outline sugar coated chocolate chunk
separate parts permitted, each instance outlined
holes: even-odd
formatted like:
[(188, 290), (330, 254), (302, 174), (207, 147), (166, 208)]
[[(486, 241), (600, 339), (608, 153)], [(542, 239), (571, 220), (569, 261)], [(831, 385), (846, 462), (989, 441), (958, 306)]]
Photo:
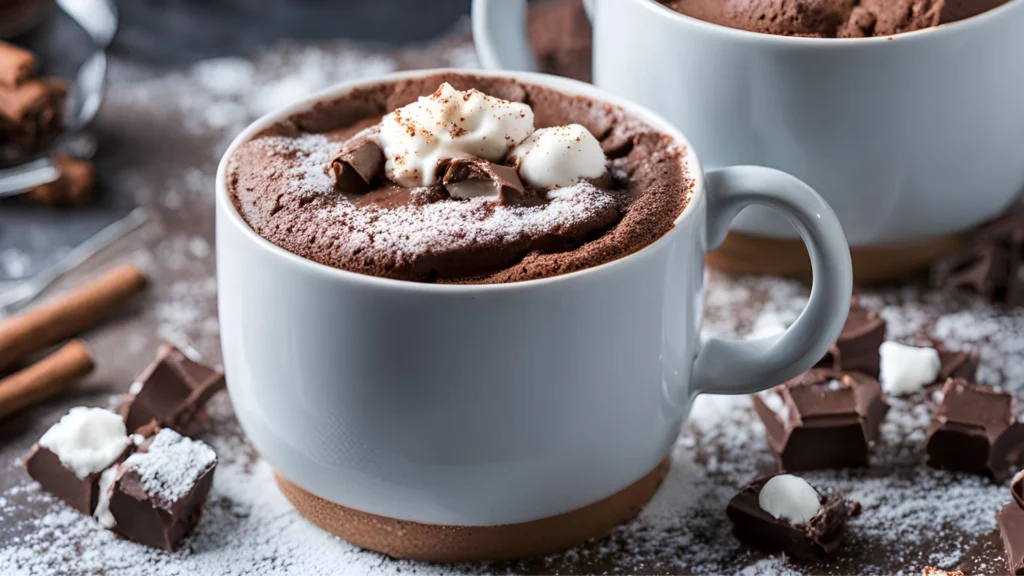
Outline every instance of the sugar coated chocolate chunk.
[(1017, 575), (1024, 574), (1024, 470), (1016, 474), (1011, 483), (1012, 501), (1004, 506), (1001, 511), (997, 513), (997, 520), (1004, 548), (1004, 552), (1009, 573)]
[(1017, 421), (1015, 414), (1015, 397), (1008, 392), (975, 384), (963, 379), (954, 378), (947, 381), (942, 390), (942, 398), (928, 431), (927, 447), (928, 463), (935, 467), (989, 476), (1000, 483), (1006, 476), (1011, 465), (1018, 463), (1024, 446), (1024, 425)]
[(216, 454), (204, 443), (186, 438), (170, 429), (162, 429), (122, 463), (110, 489), (109, 510), (111, 529), (123, 537), (142, 544), (171, 551), (179, 547), (183, 538), (192, 531), (200, 519), (203, 505), (210, 491), (217, 462)]
[[(784, 517), (778, 516), (762, 507), (762, 492), (777, 476), (757, 480), (742, 489), (728, 504), (726, 512), (732, 524), (733, 534), (743, 543), (770, 553), (783, 552), (799, 560), (819, 560), (832, 553), (839, 547), (850, 511), (842, 494), (838, 492), (822, 495), (811, 488), (817, 500), (818, 508), (815, 514), (804, 522), (792, 522)], [(798, 501), (806, 499), (806, 489), (800, 487)], [(785, 484), (797, 485), (793, 481)]]
[(880, 370), (879, 348), (885, 339), (886, 323), (877, 313), (861, 306), (857, 298), (852, 298), (846, 322), (836, 342), (816, 367), (847, 371), (858, 371), (878, 378)]
[(73, 409), (43, 435), (25, 460), (25, 466), (30, 476), (49, 492), (84, 514), (92, 514), (97, 502), (99, 477), (104, 471), (126, 456), (131, 446), (131, 442), (121, 418), (115, 413), (99, 408), (78, 407)]
[(765, 427), (769, 443), (776, 457), (780, 471), (792, 471), (867, 466), (870, 448), (878, 438), (880, 426), (889, 408), (885, 401), (878, 381), (866, 374), (855, 372), (848, 373), (823, 369), (813, 369), (781, 385), (753, 396), (755, 410)]
[(165, 343), (161, 348), (155, 361), (139, 376), (119, 410), (125, 420), (128, 430), (134, 430), (155, 420), (161, 426), (187, 432), (195, 426), (207, 401), (225, 386), (223, 373), (192, 360), (175, 347)]

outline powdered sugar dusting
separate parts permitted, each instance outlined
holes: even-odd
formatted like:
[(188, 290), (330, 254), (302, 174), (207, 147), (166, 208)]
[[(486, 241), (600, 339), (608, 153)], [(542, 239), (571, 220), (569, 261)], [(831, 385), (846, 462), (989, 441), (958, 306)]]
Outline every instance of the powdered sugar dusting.
[(147, 492), (157, 497), (162, 505), (170, 505), (190, 492), (201, 475), (216, 462), (216, 455), (212, 449), (203, 442), (187, 439), (171, 429), (162, 429), (153, 440), (146, 452), (138, 452), (130, 456), (121, 466), (122, 470), (131, 470), (138, 474), (142, 484)]

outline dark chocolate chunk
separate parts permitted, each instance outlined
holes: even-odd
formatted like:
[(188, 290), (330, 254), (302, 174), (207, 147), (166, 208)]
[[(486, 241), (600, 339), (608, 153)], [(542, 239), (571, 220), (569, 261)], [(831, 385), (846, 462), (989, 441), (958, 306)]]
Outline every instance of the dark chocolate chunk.
[(826, 496), (819, 495), (822, 510), (805, 524), (794, 525), (785, 519), (776, 518), (761, 508), (759, 501), (760, 491), (770, 477), (757, 480), (743, 488), (728, 504), (726, 512), (733, 526), (733, 535), (743, 543), (770, 553), (783, 552), (799, 560), (812, 561), (821, 559), (835, 551), (840, 545), (849, 511), (842, 493), (834, 492)]
[(385, 163), (384, 154), (379, 145), (375, 142), (368, 138), (362, 138), (344, 147), (338, 154), (333, 157), (326, 170), (333, 180), (337, 190), (354, 194), (364, 194), (373, 188), (383, 178)]
[[(476, 158), (465, 157), (448, 160), (442, 179), (442, 184), (451, 192), (453, 186), (468, 185), (496, 194), (501, 201), (507, 203), (513, 202), (523, 197), (525, 189), (515, 169), (510, 167), (496, 164)], [(481, 195), (474, 190), (470, 190), (469, 196)]]
[(1018, 306), (1024, 304), (1024, 278), (1021, 267), (1024, 256), (1024, 211), (1015, 211), (984, 226), (979, 229), (972, 244), (945, 263), (950, 268), (945, 277), (946, 284), (953, 288), (973, 290), (987, 301), (1004, 303), (1008, 306)]
[(953, 351), (946, 349), (942, 344), (937, 344), (933, 347), (938, 351), (942, 367), (936, 384), (944, 384), (949, 378), (958, 378), (970, 381), (976, 381), (978, 366), (978, 356), (976, 352), (958, 351)]
[(121, 464), (111, 489), (109, 511), (115, 523), (111, 529), (123, 537), (142, 544), (171, 551), (179, 547), (184, 537), (192, 531), (199, 521), (204, 503), (211, 489), (217, 458), (211, 449), (202, 442), (190, 440), (169, 429), (164, 429), (140, 447), (138, 451)]
[(128, 394), (117, 411), (125, 418), (127, 429), (132, 432), (154, 420), (161, 426), (187, 433), (201, 420), (206, 402), (225, 385), (224, 374), (190, 359), (182, 352), (169, 344), (163, 344), (156, 360), (140, 375), (134, 386), (138, 390), (133, 394)]
[(997, 515), (997, 523), (999, 527), (1009, 573), (1016, 575), (1024, 575), (1024, 472), (1020, 472), (1014, 478), (1011, 484), (1011, 493), (1014, 500), (1005, 505)]
[(816, 368), (831, 368), (835, 370), (863, 372), (877, 378), (879, 374), (880, 366), (879, 348), (885, 339), (886, 323), (876, 312), (860, 306), (858, 299), (854, 298), (851, 302), (850, 309), (846, 322), (839, 337), (822, 360), (817, 363)]
[(0, 86), (11, 87), (17, 87), (34, 74), (37, 67), (37, 59), (33, 53), (6, 42), (0, 41)]
[(779, 471), (794, 471), (867, 466), (870, 449), (878, 438), (880, 426), (889, 408), (883, 397), (879, 382), (866, 374), (855, 372), (847, 373), (824, 369), (813, 369), (779, 386), (753, 396), (756, 412), (764, 424), (770, 445), (776, 457)]
[(30, 477), (40, 484), (43, 489), (62, 500), (70, 506), (84, 514), (91, 515), (95, 509), (98, 497), (98, 481), (101, 473), (94, 473), (80, 479), (73, 471), (65, 467), (61, 462), (58, 456), (49, 450), (36, 444), (25, 461), (25, 467)]
[(943, 397), (928, 431), (927, 450), (929, 464), (935, 467), (989, 476), (999, 483), (1006, 477), (1009, 467), (1019, 461), (1024, 443), (1024, 425), (1017, 421), (1015, 414), (1015, 397), (1010, 393), (985, 386), (981, 386), (960, 378), (955, 378), (947, 381), (942, 390)]

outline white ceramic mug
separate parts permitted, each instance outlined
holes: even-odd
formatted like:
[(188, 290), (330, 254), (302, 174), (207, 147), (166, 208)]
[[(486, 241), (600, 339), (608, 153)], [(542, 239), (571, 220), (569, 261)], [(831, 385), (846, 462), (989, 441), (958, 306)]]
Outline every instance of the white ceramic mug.
[[(216, 187), (217, 271), (223, 355), (230, 395), (240, 422), (256, 448), (274, 468), (303, 489), (337, 504), (381, 516), (436, 525), (485, 526), (525, 522), (580, 508), (615, 493), (652, 471), (667, 455), (697, 393), (752, 393), (790, 378), (819, 360), (844, 325), (851, 293), (851, 264), (841, 227), (831, 209), (811, 188), (791, 176), (763, 167), (734, 167), (705, 172), (685, 137), (674, 126), (644, 108), (580, 82), (539, 74), (496, 74), (617, 105), (688, 147), (685, 165), (694, 182), (692, 199), (667, 234), (632, 255), (583, 271), (527, 282), (492, 285), (437, 285), (371, 277), (318, 264), (277, 247), (255, 233), (238, 214), (225, 184), (227, 159), (240, 143), (272, 124), (319, 101), (334, 98), (365, 85), (459, 71), (412, 71), (335, 87), (258, 120), (238, 136), (220, 163)], [(784, 335), (763, 341), (700, 340), (704, 253), (722, 240), (734, 215), (750, 204), (769, 204), (787, 215), (804, 235), (814, 265), (814, 283), (806, 310)]]
[[(1024, 0), (1016, 0), (965, 21), (896, 36), (860, 39), (824, 39), (775, 36), (723, 27), (679, 14), (652, 0), (591, 0), (588, 5), (593, 25), (593, 84), (651, 108), (673, 122), (690, 137), (708, 167), (751, 163), (787, 171), (813, 186), (837, 212), (852, 246), (903, 244), (956, 233), (996, 216), (1015, 201), (1024, 185)], [(524, 35), (525, 0), (473, 0), (473, 33), (481, 63), (489, 69), (531, 70), (536, 67)], [(790, 236), (791, 228), (769, 211), (754, 208), (741, 215), (734, 228), (763, 236)]]

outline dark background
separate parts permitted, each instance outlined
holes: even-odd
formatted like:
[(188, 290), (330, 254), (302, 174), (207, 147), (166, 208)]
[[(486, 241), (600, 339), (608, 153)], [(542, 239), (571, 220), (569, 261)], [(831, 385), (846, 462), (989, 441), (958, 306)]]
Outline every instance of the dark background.
[(113, 54), (153, 67), (174, 67), (214, 56), (244, 54), (257, 47), (285, 39), (312, 40), (345, 39), (391, 46), (422, 43), (451, 30), (461, 18), (469, 14), (471, 0), (117, 0), (121, 18), (121, 28), (113, 46)]

